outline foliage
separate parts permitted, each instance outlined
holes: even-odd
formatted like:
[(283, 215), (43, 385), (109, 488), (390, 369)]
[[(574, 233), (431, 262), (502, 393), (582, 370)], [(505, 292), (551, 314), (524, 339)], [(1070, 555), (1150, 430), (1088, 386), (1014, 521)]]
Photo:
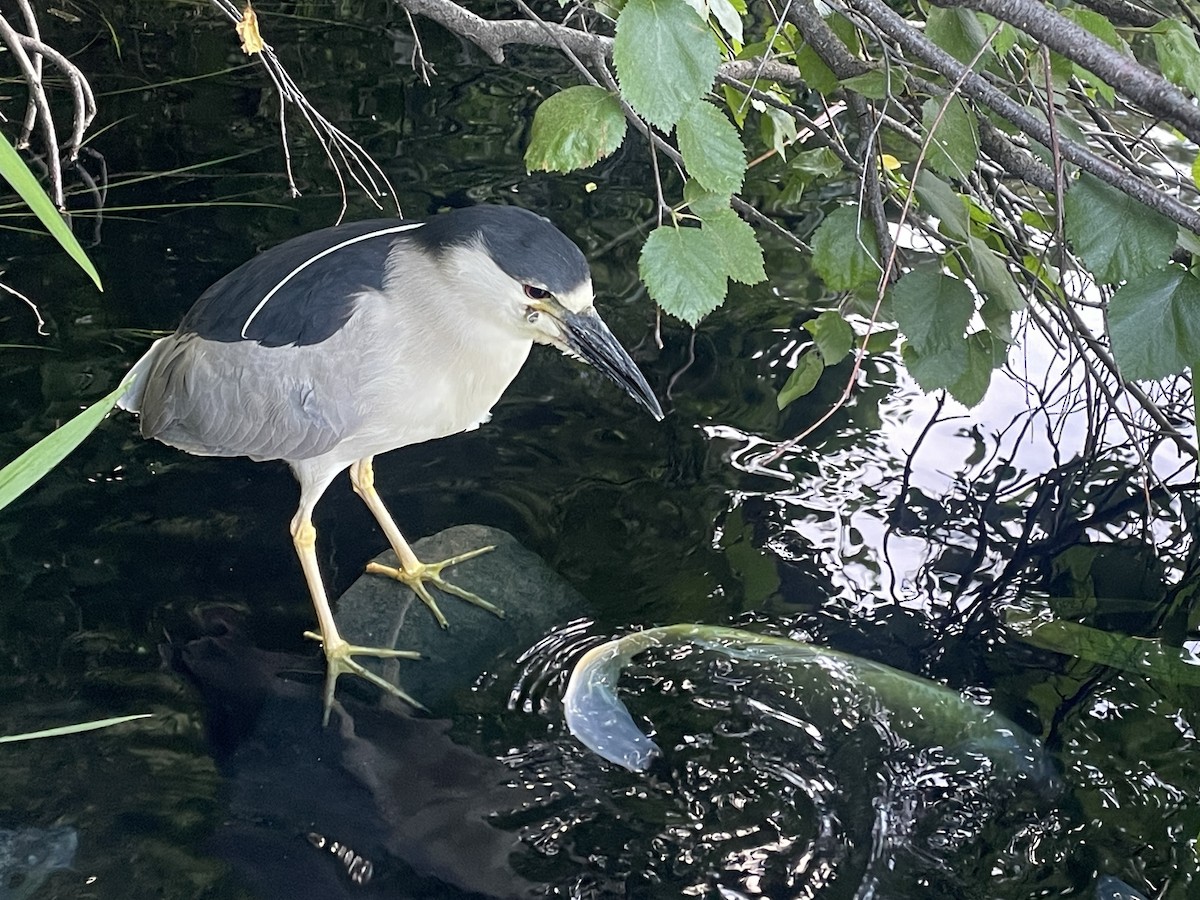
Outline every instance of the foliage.
[(4, 135), (0, 133), (0, 176), (10, 184), (42, 224), (91, 279), (98, 289), (102, 289), (100, 277), (91, 261), (42, 188), (33, 174)]
[[(570, 52), (588, 86), (568, 87), (545, 100), (535, 115), (527, 163), (532, 168), (584, 168), (633, 138), (614, 123), (618, 108), (669, 165), (658, 167), (660, 207), (639, 266), (650, 295), (666, 311), (692, 325), (725, 301), (731, 282), (754, 284), (765, 277), (759, 243), (787, 241), (807, 251), (830, 293), (828, 306), (852, 329), (860, 358), (870, 334), (900, 326), (904, 362), (925, 390), (945, 390), (968, 406), (979, 401), (1015, 339), (1014, 316), (1074, 349), (1102, 394), (1119, 393), (1121, 383), (1186, 373), (1200, 355), (1200, 319), (1190, 267), (1200, 247), (1199, 189), (1185, 148), (1155, 124), (1200, 143), (1200, 56), (1193, 25), (1145, 9), (1079, 0), (1056, 9), (1028, 0), (946, 0), (902, 14), (879, 0), (789, 3), (777, 17), (727, 0), (633, 0), (603, 4), (602, 14), (563, 27), (541, 22), (507, 23), (503, 36), (484, 25), (464, 34), (498, 58), (503, 45), (544, 42), (545, 29), (554, 28), (554, 45)], [(780, 390), (780, 408), (812, 388), (830, 360), (815, 346)], [(789, 221), (789, 203), (818, 187), (827, 213), (819, 224)], [(1146, 417), (1195, 456), (1195, 443), (1174, 428), (1144, 390), (1132, 390)], [(404, 6), (456, 28), (450, 0), (403, 0)], [(755, 227), (754, 235), (732, 228), (730, 209)], [(1098, 306), (1106, 322), (1087, 311)]]
[(130, 385), (126, 382), (106, 396), (48, 435), (0, 470), (0, 509), (4, 508), (49, 472), (90, 434), (114, 406)]
[(1172, 686), (1200, 687), (1200, 667), (1186, 661), (1188, 654), (1178, 648), (1168, 647), (1158, 640), (1138, 638), (1077, 623), (1035, 615), (1027, 609), (1012, 609), (1008, 610), (1004, 622), (1032, 645), (1133, 674), (1158, 679)]
[[(530, 169), (566, 172), (585, 167), (614, 152), (624, 140), (627, 124), (617, 96), (599, 87), (580, 85), (560, 91), (541, 105), (531, 131), (526, 161)], [(581, 120), (590, 121), (589, 129), (579, 129), (576, 124)]]

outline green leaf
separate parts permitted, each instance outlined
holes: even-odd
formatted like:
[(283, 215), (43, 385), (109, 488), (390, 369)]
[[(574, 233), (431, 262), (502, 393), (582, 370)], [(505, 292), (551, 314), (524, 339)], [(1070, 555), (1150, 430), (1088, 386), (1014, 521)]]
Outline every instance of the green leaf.
[(757, 240), (753, 228), (731, 209), (716, 210), (703, 216), (703, 231), (709, 234), (724, 266), (725, 273), (733, 280), (748, 285), (758, 283), (766, 279), (762, 249)]
[(1165, 78), (1175, 84), (1185, 87), (1196, 97), (1200, 97), (1200, 51), (1191, 27), (1176, 19), (1163, 19), (1150, 29), (1160, 70)]
[(992, 42), (991, 48), (997, 56), (1002, 57), (1008, 54), (1017, 44), (1021, 35), (1019, 31), (1011, 25), (1007, 23), (1001, 23), (999, 30)]
[(4, 508), (50, 471), (96, 427), (127, 389), (127, 382), (93, 405), (45, 437), (0, 470), (0, 509)]
[(882, 100), (887, 99), (891, 85), (887, 76), (884, 72), (873, 70), (862, 74), (843, 79), (839, 83), (845, 88), (873, 100)]
[(961, 281), (946, 274), (935, 263), (916, 266), (898, 281), (892, 290), (892, 308), (898, 326), (913, 347), (923, 355), (964, 344), (964, 330), (974, 311), (974, 300), (967, 286)]
[(91, 279), (99, 290), (103, 290), (98, 272), (62, 217), (23, 160), (4, 136), (0, 133), (0, 174), (13, 188), (42, 224)]
[(873, 228), (860, 222), (858, 206), (842, 206), (825, 218), (812, 237), (813, 264), (818, 274), (830, 289), (836, 291), (847, 291), (876, 280), (882, 270), (878, 262), (878, 249)]
[(1013, 331), (1012, 326), (1013, 312), (991, 296), (987, 296), (979, 308), (980, 316), (984, 324), (996, 341), (1005, 344), (1011, 344), (1013, 340)]
[(949, 389), (959, 381), (968, 370), (968, 351), (966, 341), (961, 339), (955, 344), (922, 354), (909, 342), (904, 343), (901, 352), (902, 359), (909, 373), (923, 390), (928, 393), (941, 389)]
[(866, 348), (867, 352), (874, 354), (889, 352), (893, 347), (898, 336), (898, 329), (884, 329), (878, 331), (872, 332), (867, 339)]
[(685, 201), (691, 213), (702, 218), (730, 209), (731, 195), (715, 193), (706, 190), (693, 179), (689, 179), (685, 184), (683, 192)]
[(679, 148), (689, 175), (710, 191), (726, 194), (736, 193), (741, 188), (747, 166), (743, 144), (736, 128), (714, 105), (705, 100), (694, 104), (679, 121), (676, 127)]
[(588, 85), (579, 85), (558, 92), (541, 103), (534, 114), (529, 145), (525, 155), (525, 164), (529, 170), (567, 172), (586, 167), (611, 154), (621, 145), (625, 135), (627, 123), (618, 98), (605, 89)]
[(760, 134), (764, 143), (769, 144), (782, 159), (786, 159), (787, 151), (797, 138), (797, 126), (796, 121), (789, 113), (774, 107), (767, 107), (760, 121)]
[(854, 333), (851, 327), (837, 310), (826, 310), (816, 317), (806, 322), (803, 327), (812, 335), (817, 349), (823, 361), (828, 365), (836, 364), (849, 354), (854, 344)]
[(995, 367), (993, 341), (990, 334), (985, 331), (970, 335), (967, 339), (966, 370), (949, 388), (950, 394), (959, 402), (968, 408), (972, 408), (982, 401), (989, 386), (992, 372)]
[(1102, 283), (1113, 284), (1161, 269), (1166, 265), (1176, 241), (1176, 226), (1164, 216), (1087, 173), (1081, 173), (1079, 179), (1069, 188), (1064, 203), (1065, 228), (1067, 237), (1094, 277)]
[(969, 234), (970, 221), (968, 211), (961, 196), (947, 182), (923, 168), (917, 174), (914, 187), (920, 205), (926, 212), (940, 220), (943, 233), (959, 241), (964, 240)]
[(704, 97), (713, 84), (720, 61), (719, 49), (704, 20), (682, 0), (629, 0), (617, 20), (613, 55), (622, 94), (635, 110), (658, 128), (668, 132), (689, 108)]
[[(978, 15), (973, 11), (960, 8), (939, 8), (930, 8), (927, 18), (925, 36), (960, 62), (965, 64), (970, 62), (984, 45), (987, 35)], [(976, 69), (991, 64), (991, 53), (985, 52), (976, 65)]]
[(986, 298), (993, 299), (1007, 312), (1015, 312), (1024, 308), (1026, 303), (1006, 264), (1007, 257), (997, 253), (982, 240), (971, 235), (967, 241), (967, 252), (970, 262), (970, 274), (981, 294)]
[(805, 43), (795, 55), (795, 63), (805, 83), (820, 95), (828, 95), (837, 89), (839, 85), (837, 77), (810, 45)]
[[(1122, 38), (1113, 25), (1106, 17), (1092, 10), (1075, 7), (1069, 7), (1060, 11), (1064, 17), (1074, 22), (1127, 57), (1133, 57), (1132, 52), (1127, 42)], [(1111, 106), (1115, 100), (1115, 88), (1080, 65), (1074, 65), (1073, 68), (1080, 78), (1092, 85)]]
[(1200, 236), (1188, 229), (1182, 226), (1178, 229), (1177, 236), (1177, 245), (1197, 259), (1200, 259)]
[(978, 124), (974, 115), (958, 98), (949, 98), (942, 113), (942, 103), (931, 98), (922, 105), (922, 122), (926, 132), (932, 135), (925, 157), (927, 164), (937, 172), (952, 178), (965, 179), (975, 166), (979, 150), (979, 139)]
[(1151, 273), (1128, 283), (1116, 291), (1109, 304), (1108, 323), (1113, 354), (1123, 377), (1130, 380), (1154, 380), (1178, 373), (1200, 362), (1200, 280), (1181, 267), (1172, 266), (1166, 270)]
[(734, 43), (740, 46), (743, 42), (743, 28), (742, 15), (745, 11), (745, 4), (741, 3), (741, 12), (731, 0), (709, 0), (709, 8), (713, 17)]
[(653, 299), (667, 312), (694, 326), (701, 318), (721, 305), (725, 298), (727, 279), (718, 248), (714, 244), (710, 235), (704, 229), (661, 225), (648, 236), (639, 258), (639, 273)]
[(815, 387), (824, 371), (825, 365), (820, 355), (816, 353), (804, 353), (798, 361), (797, 366), (778, 393), (777, 400), (778, 409), (782, 410), (795, 400), (810, 393)]
[(817, 178), (832, 178), (842, 173), (845, 169), (844, 164), (829, 147), (821, 147), (810, 150), (801, 151), (793, 155), (790, 164), (790, 170), (794, 173), (805, 176), (810, 180)]
[(751, 109), (755, 108), (746, 94), (728, 85), (720, 85), (726, 103), (726, 107), (732, 116), (735, 124), (740, 129), (744, 128), (747, 116)]

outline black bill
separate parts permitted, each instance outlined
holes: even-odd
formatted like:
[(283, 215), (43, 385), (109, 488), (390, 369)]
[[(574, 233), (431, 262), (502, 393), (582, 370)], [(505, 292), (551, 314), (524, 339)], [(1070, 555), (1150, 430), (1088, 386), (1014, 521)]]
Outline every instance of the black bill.
[(572, 351), (623, 388), (632, 397), (648, 409), (656, 420), (663, 420), (663, 413), (659, 403), (639, 369), (600, 317), (594, 312), (580, 314), (568, 312), (562, 319), (564, 326), (564, 339)]

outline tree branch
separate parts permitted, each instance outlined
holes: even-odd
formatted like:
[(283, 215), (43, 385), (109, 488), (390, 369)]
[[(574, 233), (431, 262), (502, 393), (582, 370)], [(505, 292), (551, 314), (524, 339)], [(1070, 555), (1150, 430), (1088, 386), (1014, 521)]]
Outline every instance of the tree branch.
[[(406, 11), (424, 16), (476, 45), (497, 64), (503, 63), (505, 47), (515, 45), (545, 47), (561, 50), (566, 49), (584, 58), (610, 58), (614, 39), (606, 36), (591, 34), (572, 27), (542, 20), (487, 20), (449, 0), (397, 0)], [(790, 86), (800, 86), (806, 83), (797, 67), (776, 60), (750, 59), (727, 62), (721, 66), (720, 73), (744, 82), (764, 80)]]
[(1150, 28), (1162, 21), (1165, 17), (1147, 8), (1133, 4), (1125, 0), (1077, 0), (1081, 5), (1091, 9), (1105, 16), (1114, 24), (1127, 24), (1135, 27)]
[[(970, 71), (956, 59), (917, 31), (902, 17), (880, 0), (846, 0), (847, 4), (869, 19), (902, 48), (949, 79), (960, 83), (963, 94), (990, 107), (1030, 136), (1048, 148), (1054, 140), (1049, 125), (1032, 114), (982, 77)], [(1060, 135), (1058, 141), (1064, 158), (1193, 232), (1200, 234), (1200, 213), (1186, 206), (1154, 185), (1129, 175), (1113, 164)]]
[(1132, 58), (1121, 53), (1080, 26), (1040, 3), (1032, 0), (930, 0), (936, 5), (948, 8), (961, 7), (980, 11), (1013, 25), (1061, 55), (1094, 73), (1118, 92), (1134, 101), (1147, 111), (1173, 124), (1195, 143), (1200, 143), (1200, 109), (1180, 90)]
[(36, 108), (36, 120), (40, 121), (43, 138), (46, 148), (46, 161), (50, 177), (52, 198), (56, 207), (62, 210), (65, 206), (57, 135), (52, 114), (41, 78), (40, 63), (36, 66), (25, 50), (23, 36), (13, 28), (4, 16), (0, 14), (0, 38), (12, 54), (20, 69), (30, 92), (30, 101)]
[(797, 28), (814, 51), (839, 80), (861, 75), (871, 70), (871, 66), (853, 55), (822, 17), (811, 0), (795, 0), (787, 9), (787, 17)]
[(399, 0), (400, 5), (409, 12), (424, 16), (440, 24), (453, 33), (469, 40), (481, 49), (497, 64), (504, 63), (504, 48), (514, 44), (558, 48), (565, 46), (582, 56), (593, 56), (599, 53), (607, 57), (611, 52), (612, 38), (589, 34), (574, 28), (555, 23), (543, 23), (521, 20), (487, 20), (448, 0)]

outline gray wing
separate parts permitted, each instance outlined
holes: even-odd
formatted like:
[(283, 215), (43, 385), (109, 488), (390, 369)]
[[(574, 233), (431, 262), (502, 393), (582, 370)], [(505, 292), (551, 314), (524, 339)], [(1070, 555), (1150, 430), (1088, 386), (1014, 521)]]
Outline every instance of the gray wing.
[(386, 269), (384, 262), (398, 236), (421, 225), (400, 220), (377, 220), (337, 226), (297, 237), (256, 256), (206, 290), (185, 316), (176, 334), (158, 342), (131, 371), (136, 381), (120, 406), (141, 413), (141, 433), (195, 454), (293, 460), (315, 457), (334, 447), (361, 423), (354, 402), (357, 350), (352, 344), (349, 323), (362, 300), (378, 297)]
[(141, 414), (141, 433), (193, 454), (217, 456), (247, 456), (255, 460), (299, 460), (326, 453), (357, 428), (361, 420), (353, 401), (352, 367), (335, 365), (340, 355), (321, 345), (268, 347), (253, 341), (227, 342), (208, 340), (193, 333), (178, 333), (156, 343), (134, 370), (135, 386), (128, 408)]

